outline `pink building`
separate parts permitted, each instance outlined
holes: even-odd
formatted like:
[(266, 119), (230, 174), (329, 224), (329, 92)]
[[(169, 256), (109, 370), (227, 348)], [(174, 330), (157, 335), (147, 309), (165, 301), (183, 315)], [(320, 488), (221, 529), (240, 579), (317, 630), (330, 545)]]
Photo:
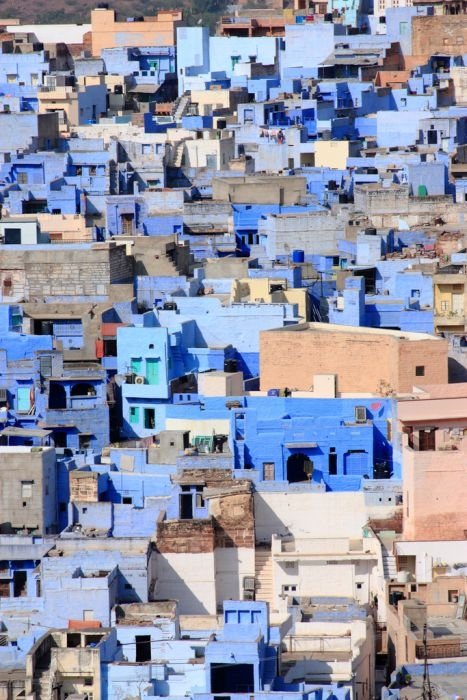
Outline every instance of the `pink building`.
[(403, 487), (404, 515), (403, 540), (464, 540), (467, 533), (467, 383), (449, 385), (425, 386), (422, 390), (398, 401), (398, 414), (403, 434)]

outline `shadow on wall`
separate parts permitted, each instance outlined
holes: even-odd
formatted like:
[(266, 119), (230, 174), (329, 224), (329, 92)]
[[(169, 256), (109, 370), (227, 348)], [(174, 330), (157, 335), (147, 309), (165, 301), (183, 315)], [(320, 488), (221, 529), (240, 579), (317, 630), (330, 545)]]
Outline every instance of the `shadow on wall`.
[(153, 600), (161, 600), (174, 599), (179, 601), (179, 608), (180, 614), (201, 615), (205, 615), (211, 613), (190, 587), (188, 582), (175, 570), (163, 554), (158, 554), (157, 559), (157, 581), (156, 588)]
[(448, 357), (448, 379), (449, 383), (456, 383), (467, 382), (467, 367), (465, 366), (458, 360), (452, 357)]

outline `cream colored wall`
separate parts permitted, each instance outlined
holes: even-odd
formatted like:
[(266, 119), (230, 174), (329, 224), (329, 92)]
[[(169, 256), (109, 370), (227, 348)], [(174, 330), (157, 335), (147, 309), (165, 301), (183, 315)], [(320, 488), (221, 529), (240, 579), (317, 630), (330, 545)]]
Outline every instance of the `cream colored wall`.
[(230, 159), (234, 157), (234, 141), (230, 138), (219, 139), (209, 138), (196, 139), (190, 138), (185, 143), (185, 154), (187, 162), (186, 165), (190, 167), (202, 168), (207, 167), (207, 155), (216, 155), (216, 168), (220, 170), (228, 166)]
[(349, 141), (335, 141), (333, 140), (325, 141), (320, 140), (315, 142), (315, 167), (326, 167), (340, 169), (346, 169), (347, 159), (349, 155)]
[(78, 98), (78, 94), (70, 88), (60, 87), (48, 92), (38, 92), (38, 114), (46, 114), (50, 112), (54, 112), (63, 111), (65, 115), (65, 123), (59, 123), (59, 130), (62, 134), (68, 132), (70, 126), (74, 126), (79, 124)]
[(214, 552), (190, 554), (192, 553), (166, 553), (157, 555), (157, 578), (155, 590), (155, 598), (162, 600), (167, 599), (179, 601), (179, 610), (181, 614), (216, 614), (216, 569)]
[(243, 597), (243, 580), (245, 576), (255, 577), (255, 553), (253, 548), (234, 548), (216, 548), (215, 553), (216, 598), (217, 605), (222, 605), (224, 600), (241, 600)]
[(175, 419), (167, 418), (165, 428), (167, 430), (189, 430), (191, 433), (191, 437), (198, 435), (210, 435), (215, 434), (228, 435), (230, 432), (230, 424), (229, 420), (221, 419), (192, 420), (180, 419)]
[(194, 90), (191, 91), (191, 102), (199, 105), (199, 114), (205, 114), (203, 107), (209, 107), (211, 111), (215, 108), (226, 109), (230, 107), (230, 90), (225, 90), (204, 90), (200, 91)]
[(284, 535), (289, 533), (296, 538), (313, 536), (315, 538), (362, 538), (362, 528), (368, 523), (363, 492), (333, 492), (320, 494), (305, 492), (256, 492), (254, 496), (255, 506), (256, 538), (260, 541), (270, 541), (273, 534)]
[(205, 396), (239, 396), (243, 395), (243, 372), (228, 373), (221, 375), (210, 372), (206, 372), (198, 374), (198, 389), (199, 393)]
[(78, 215), (48, 214), (38, 214), (37, 217), (42, 232), (49, 233), (62, 233), (62, 239), (68, 241), (88, 239), (86, 240), (92, 240), (92, 227), (86, 227), (86, 221), (84, 216)]

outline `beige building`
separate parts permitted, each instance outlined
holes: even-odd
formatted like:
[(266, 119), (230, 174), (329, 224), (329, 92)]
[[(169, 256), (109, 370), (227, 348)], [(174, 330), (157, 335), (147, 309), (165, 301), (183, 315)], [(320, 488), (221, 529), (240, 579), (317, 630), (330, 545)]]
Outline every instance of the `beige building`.
[(427, 648), (427, 656), (430, 663), (452, 660), (465, 656), (465, 646), (467, 642), (467, 622), (459, 613), (461, 609), (459, 604), (467, 595), (467, 578), (453, 569), (448, 572), (446, 567), (434, 567), (434, 579), (429, 583), (419, 583), (415, 577), (409, 577), (407, 584), (395, 581), (388, 585), (388, 619), (387, 623), (388, 645), (388, 652), (391, 668), (395, 665), (419, 663), (423, 664), (425, 654), (423, 640), (424, 628), (426, 624)]
[(173, 149), (172, 161), (174, 165), (181, 165), (192, 168), (208, 168), (216, 170), (224, 170), (228, 169), (229, 163), (235, 156), (235, 141), (233, 136), (228, 132), (212, 130), (203, 130), (205, 131), (195, 132), (199, 138), (190, 138), (181, 141), (176, 144)]
[(104, 76), (100, 76), (99, 79), (82, 77), (75, 86), (60, 84), (53, 86), (40, 88), (38, 92), (38, 114), (57, 113), (60, 133), (64, 134), (69, 132), (70, 127), (97, 120), (106, 109), (106, 98), (107, 90)]
[(57, 523), (56, 512), (56, 463), (55, 449), (50, 447), (0, 446), (0, 480), (2, 487), (0, 491), (0, 533), (5, 534), (13, 534), (18, 533), (40, 535), (52, 534), (56, 532)]
[(298, 314), (301, 320), (306, 321), (310, 320), (310, 298), (306, 289), (302, 288), (288, 288), (286, 279), (275, 278), (271, 279), (267, 278), (245, 278), (233, 280), (231, 295), (231, 303), (245, 302), (246, 301), (257, 303), (266, 303), (268, 304), (277, 303), (297, 304)]
[(174, 46), (176, 38), (176, 29), (182, 18), (182, 12), (178, 10), (163, 10), (151, 17), (145, 17), (144, 20), (132, 21), (118, 19), (115, 10), (103, 8), (96, 8), (91, 13), (92, 50), (93, 56), (100, 56), (103, 48), (154, 46)]
[(363, 616), (351, 598), (346, 601), (340, 596), (333, 600), (329, 593), (325, 598), (310, 601), (305, 598), (300, 606), (300, 616), (284, 640), (285, 651), (281, 653), (281, 672), (286, 683), (297, 683), (301, 682), (322, 684), (334, 682), (344, 684), (351, 689), (351, 697), (367, 700), (374, 697), (374, 668), (375, 664), (374, 621), (370, 615)]
[(95, 700), (101, 700), (101, 671), (100, 667), (102, 648), (105, 644), (108, 634), (108, 630), (97, 629), (90, 623), (88, 629), (53, 630), (40, 637), (26, 656), (26, 681), (25, 688), (27, 697), (51, 698), (55, 696), (54, 688), (60, 687), (62, 696), (91, 697)]
[(328, 374), (335, 376), (337, 395), (343, 396), (348, 393), (391, 395), (412, 391), (414, 385), (447, 383), (447, 340), (425, 334), (316, 323), (304, 323), (275, 330), (265, 331), (260, 334), (260, 374), (262, 391), (275, 388), (308, 391), (312, 389), (313, 375)]
[(441, 269), (433, 277), (434, 304), (435, 306), (435, 332), (464, 333), (466, 329), (467, 289), (467, 276), (462, 267), (451, 268)]
[(227, 201), (234, 203), (243, 203), (247, 201), (253, 204), (272, 204), (291, 205), (299, 203), (300, 199), (306, 195), (306, 178), (299, 176), (278, 177), (274, 176), (260, 176), (250, 177), (246, 176), (235, 178), (213, 178), (213, 200)]
[(207, 90), (192, 90), (190, 94), (190, 103), (191, 101), (190, 113), (206, 116), (210, 116), (214, 110), (228, 110), (229, 113), (236, 112), (237, 108), (240, 103), (244, 103), (247, 99), (247, 90), (244, 88), (222, 89), (215, 86)]

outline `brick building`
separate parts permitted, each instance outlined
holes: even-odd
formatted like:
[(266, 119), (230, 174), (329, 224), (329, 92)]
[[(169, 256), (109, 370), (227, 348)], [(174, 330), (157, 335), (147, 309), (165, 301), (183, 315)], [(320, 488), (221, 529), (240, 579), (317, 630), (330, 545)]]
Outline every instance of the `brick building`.
[(332, 324), (307, 323), (260, 333), (260, 373), (262, 390), (289, 388), (304, 391), (312, 391), (316, 375), (334, 375), (337, 394), (341, 395), (349, 392), (388, 395), (410, 392), (414, 385), (447, 383), (447, 340), (425, 334), (355, 327), (345, 327)]

